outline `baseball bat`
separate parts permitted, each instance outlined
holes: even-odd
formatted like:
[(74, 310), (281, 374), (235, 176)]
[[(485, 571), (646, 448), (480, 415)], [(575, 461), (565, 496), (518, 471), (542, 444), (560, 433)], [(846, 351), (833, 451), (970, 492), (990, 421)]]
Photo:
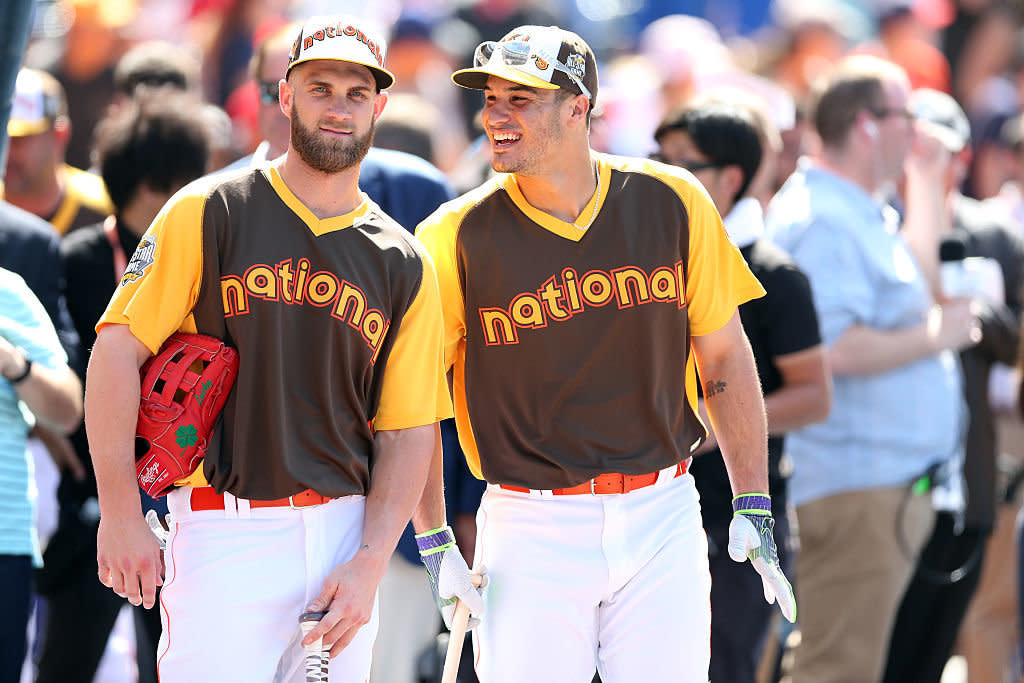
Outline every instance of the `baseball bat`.
[[(328, 671), (330, 655), (329, 650), (324, 648), (322, 638), (319, 638), (305, 648), (305, 683), (328, 683)], [(305, 612), (300, 617), (300, 626), (304, 637), (311, 631), (327, 612)]]
[[(470, 615), (470, 610), (460, 599), (457, 603), (451, 626), (442, 675), (441, 683), (455, 683), (459, 667), (463, 645)], [(473, 574), (472, 579), (474, 586), (479, 587), (482, 581), (481, 576)]]

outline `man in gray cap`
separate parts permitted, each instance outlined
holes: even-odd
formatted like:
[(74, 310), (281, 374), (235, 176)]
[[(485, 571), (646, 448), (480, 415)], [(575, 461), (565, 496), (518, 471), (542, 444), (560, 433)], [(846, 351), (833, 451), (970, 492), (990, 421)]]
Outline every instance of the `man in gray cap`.
[(966, 507), (946, 503), (943, 484), (936, 489), (937, 516), (932, 534), (920, 556), (913, 580), (904, 594), (892, 633), (884, 681), (891, 683), (937, 682), (952, 652), (962, 618), (979, 582), (986, 541), (993, 529), (997, 504), (995, 423), (988, 397), (989, 373), (996, 362), (1013, 365), (1020, 338), (1021, 288), (1024, 283), (1024, 243), (1010, 225), (1010, 217), (988, 204), (971, 199), (958, 192), (971, 160), (970, 129), (966, 115), (952, 97), (936, 90), (920, 89), (911, 93), (907, 108), (918, 119), (919, 143), (935, 146), (929, 162), (907, 165), (907, 194), (941, 187), (942, 205), (934, 221), (907, 224), (908, 240), (918, 245), (916, 255), (922, 263), (932, 260), (934, 296), (940, 301), (958, 297), (970, 297), (982, 330), (981, 342), (960, 351), (968, 418), (962, 427), (965, 450), (963, 477), (966, 488)]

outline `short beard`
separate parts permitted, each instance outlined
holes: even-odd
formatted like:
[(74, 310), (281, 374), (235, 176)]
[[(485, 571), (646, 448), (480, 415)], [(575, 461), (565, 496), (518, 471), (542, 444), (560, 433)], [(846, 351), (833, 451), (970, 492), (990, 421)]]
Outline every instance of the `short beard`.
[(547, 118), (538, 123), (533, 132), (533, 137), (538, 145), (532, 149), (527, 151), (525, 155), (515, 159), (507, 159), (502, 156), (492, 154), (491, 167), (496, 173), (512, 173), (527, 176), (544, 171), (548, 162), (547, 159), (560, 150), (563, 144), (565, 135), (559, 124), (557, 108), (555, 108)]
[(346, 141), (328, 141), (322, 134), (318, 135), (316, 128), (309, 128), (303, 125), (295, 108), (293, 108), (290, 126), (291, 132), (291, 143), (301, 159), (314, 170), (327, 174), (335, 174), (357, 166), (366, 155), (372, 143), (376, 122), (371, 120), (370, 128), (363, 137), (355, 136)]

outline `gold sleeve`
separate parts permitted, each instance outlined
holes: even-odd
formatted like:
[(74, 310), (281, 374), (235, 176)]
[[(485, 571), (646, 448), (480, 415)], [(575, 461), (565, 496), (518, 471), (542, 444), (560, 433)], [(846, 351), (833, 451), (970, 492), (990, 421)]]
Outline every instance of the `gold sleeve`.
[(433, 423), (453, 415), (444, 366), (441, 301), (436, 272), (430, 258), (421, 251), (422, 275), (420, 287), (411, 305), (402, 318), (396, 339), (387, 360), (378, 410), (373, 419), (374, 430), (391, 430), (409, 428)]
[(748, 301), (765, 295), (764, 289), (750, 270), (739, 250), (730, 242), (722, 224), (721, 218), (709, 197), (696, 186), (691, 185), (681, 193), (689, 213), (689, 245), (686, 298), (691, 333), (696, 336), (710, 334), (728, 322), (739, 305)]
[(443, 316), (444, 334), (444, 367), (446, 371), (452, 367), (456, 356), (466, 335), (465, 306), (459, 279), (456, 258), (456, 228), (463, 215), (459, 214), (445, 214), (436, 221), (431, 217), (417, 228), (416, 235), (426, 248), (436, 268)]
[(194, 332), (196, 327), (190, 314), (199, 294), (202, 271), (202, 222), (206, 195), (185, 193), (175, 197), (162, 209), (140, 242), (128, 265), (126, 272), (96, 327), (97, 331), (108, 324), (127, 324), (133, 334), (155, 354), (168, 336), (179, 330)]

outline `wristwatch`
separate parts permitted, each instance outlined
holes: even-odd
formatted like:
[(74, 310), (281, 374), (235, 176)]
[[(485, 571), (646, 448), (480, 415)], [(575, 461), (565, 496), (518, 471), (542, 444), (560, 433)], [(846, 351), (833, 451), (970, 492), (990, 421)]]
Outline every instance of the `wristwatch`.
[(32, 361), (22, 347), (16, 347), (16, 351), (23, 357), (25, 364), (23, 371), (14, 377), (8, 377), (4, 376), (12, 385), (16, 385), (26, 380), (31, 372), (32, 366), (33, 365)]

